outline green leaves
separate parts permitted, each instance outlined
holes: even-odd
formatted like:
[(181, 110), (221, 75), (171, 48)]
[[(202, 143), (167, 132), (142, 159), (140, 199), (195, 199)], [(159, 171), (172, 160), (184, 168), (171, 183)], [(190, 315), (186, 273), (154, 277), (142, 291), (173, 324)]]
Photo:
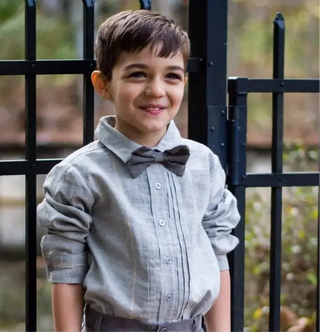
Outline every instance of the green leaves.
[(24, 2), (20, 0), (1, 0), (0, 3), (0, 25), (4, 22), (9, 20), (24, 8)]
[[(281, 301), (282, 309), (281, 320), (282, 332), (293, 326), (297, 326), (304, 320), (308, 325), (313, 326), (312, 315), (316, 307), (317, 263), (317, 225), (318, 211), (317, 207), (318, 187), (303, 187), (299, 188), (283, 188), (282, 236)], [(247, 330), (251, 332), (268, 330), (268, 314), (267, 310), (269, 303), (270, 235), (270, 189), (266, 189), (248, 189), (246, 214), (245, 253), (245, 325)], [(304, 147), (300, 146), (285, 154), (290, 163), (295, 163), (297, 157), (303, 159), (308, 158)]]

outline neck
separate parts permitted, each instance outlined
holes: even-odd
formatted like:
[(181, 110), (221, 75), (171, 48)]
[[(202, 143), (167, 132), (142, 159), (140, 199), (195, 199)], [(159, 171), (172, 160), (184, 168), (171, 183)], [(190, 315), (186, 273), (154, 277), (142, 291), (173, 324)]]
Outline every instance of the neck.
[(131, 140), (139, 144), (140, 145), (146, 146), (150, 148), (157, 146), (160, 141), (165, 134), (167, 128), (164, 128), (163, 130), (155, 132), (144, 132), (139, 130), (133, 126), (129, 124), (125, 124), (120, 121), (116, 120), (116, 123), (114, 128)]
[(160, 135), (156, 135), (152, 137), (148, 136), (149, 137), (140, 137), (135, 139), (134, 141), (139, 144), (150, 148), (153, 148), (158, 145), (161, 139), (164, 135), (164, 133)]

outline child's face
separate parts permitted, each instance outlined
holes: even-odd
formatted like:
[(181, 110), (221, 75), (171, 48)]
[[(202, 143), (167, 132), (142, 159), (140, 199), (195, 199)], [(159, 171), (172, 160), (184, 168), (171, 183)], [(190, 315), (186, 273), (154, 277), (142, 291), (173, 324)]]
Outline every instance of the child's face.
[(113, 104), (116, 117), (116, 129), (131, 139), (139, 142), (141, 136), (145, 140), (148, 136), (153, 137), (158, 136), (159, 140), (164, 135), (167, 125), (176, 115), (179, 109), (183, 97), (186, 80), (183, 57), (179, 54), (170, 58), (162, 58), (158, 56), (147, 47), (140, 52), (131, 54), (123, 53), (113, 69), (111, 81), (101, 83), (101, 75), (93, 76), (93, 83), (99, 93), (99, 86), (104, 88), (100, 92), (104, 99), (110, 100)]

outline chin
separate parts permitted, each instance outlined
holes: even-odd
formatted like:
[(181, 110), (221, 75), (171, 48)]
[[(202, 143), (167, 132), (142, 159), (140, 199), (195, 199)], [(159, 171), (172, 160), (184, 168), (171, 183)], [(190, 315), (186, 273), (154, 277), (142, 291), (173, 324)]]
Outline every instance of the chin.
[(170, 121), (162, 121), (161, 123), (151, 124), (146, 126), (146, 128), (149, 130), (147, 131), (154, 132), (158, 132), (164, 130), (165, 132)]
[(144, 132), (148, 133), (153, 133), (158, 132), (163, 130), (165, 131), (168, 124), (169, 124), (170, 120), (166, 121), (164, 121), (158, 122), (141, 124), (139, 129)]

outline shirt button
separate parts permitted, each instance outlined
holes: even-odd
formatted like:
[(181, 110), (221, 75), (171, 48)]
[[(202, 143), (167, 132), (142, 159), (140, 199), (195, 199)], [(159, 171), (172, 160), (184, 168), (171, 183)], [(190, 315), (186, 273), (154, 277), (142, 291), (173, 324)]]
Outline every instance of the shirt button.
[(172, 260), (170, 256), (167, 256), (165, 260), (167, 264), (171, 264), (172, 262)]
[(160, 187), (162, 187), (160, 183), (156, 183), (155, 186), (155, 188), (158, 190), (162, 188)]
[(166, 223), (165, 220), (161, 220), (163, 219), (159, 220), (160, 227), (161, 225), (162, 227), (165, 226)]
[(52, 264), (50, 262), (47, 266), (48, 271), (50, 272), (54, 271), (52, 270), (54, 269)]
[(167, 301), (171, 301), (173, 299), (173, 295), (171, 294), (167, 294), (166, 299)]

